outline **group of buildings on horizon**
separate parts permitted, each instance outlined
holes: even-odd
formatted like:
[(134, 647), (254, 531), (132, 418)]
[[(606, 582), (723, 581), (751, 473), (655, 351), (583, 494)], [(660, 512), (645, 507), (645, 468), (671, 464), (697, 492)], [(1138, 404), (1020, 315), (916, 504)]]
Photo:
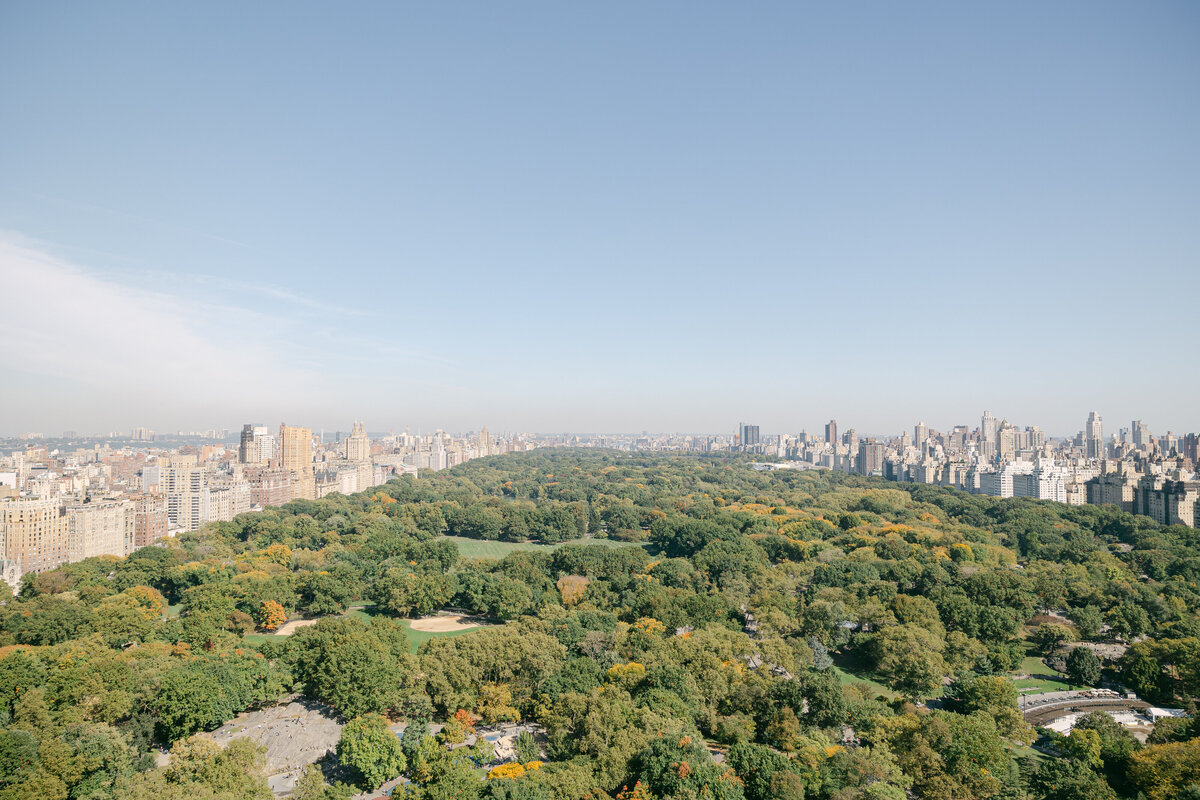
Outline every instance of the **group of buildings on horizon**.
[(218, 441), (227, 437), (224, 432), (210, 431), (196, 437), (215, 441), (169, 447), (156, 444), (155, 432), (136, 427), (125, 445), (95, 444), (88, 448), (50, 448), (27, 438), (26, 446), (0, 452), (0, 577), (15, 588), (24, 573), (47, 571), (62, 564), (102, 555), (123, 556), (168, 537), (200, 528), (206, 522), (231, 520), (240, 514), (301, 499), (315, 500), (333, 493), (352, 494), (386, 482), (395, 475), (449, 467), (477, 457), (533, 448), (533, 444), (519, 436), (492, 436), (486, 428), (457, 438), (439, 430), (427, 435), (393, 434), (370, 439), (363, 424), (355, 421), (349, 435), (335, 434), (331, 443), (308, 428), (281, 424), (277, 429), (255, 424), (245, 424), (236, 443)]
[(477, 457), (544, 447), (600, 447), (631, 451), (731, 452), (777, 459), (762, 468), (822, 468), (949, 487), (996, 497), (1028, 497), (1072, 504), (1111, 504), (1162, 523), (1200, 527), (1200, 435), (1154, 435), (1140, 419), (1105, 439), (1101, 417), (1092, 411), (1083, 430), (1072, 437), (1050, 438), (1036, 426), (1018, 427), (985, 411), (977, 428), (959, 425), (944, 433), (921, 423), (895, 437), (863, 437), (830, 419), (821, 433), (762, 435), (758, 426), (740, 422), (733, 435), (629, 434), (491, 435), (485, 425), (479, 432), (369, 435), (361, 422), (355, 422), (348, 436), (336, 431), (331, 440), (307, 427), (246, 424), (236, 438), (217, 430), (166, 435), (135, 427), (128, 438), (116, 433), (87, 447), (48, 446), (38, 434), (26, 434), (6, 448), (0, 441), (0, 577), (15, 588), (23, 575), (99, 555), (123, 556), (168, 537), (296, 499), (318, 499), (333, 493), (352, 494), (386, 482), (393, 476), (448, 468)]
[(1200, 483), (1195, 472), (1200, 465), (1200, 435), (1191, 432), (1180, 437), (1171, 432), (1156, 437), (1140, 419), (1105, 439), (1101, 415), (1091, 411), (1084, 428), (1073, 437), (1050, 439), (1036, 426), (1018, 427), (985, 411), (977, 429), (962, 424), (943, 434), (920, 422), (898, 436), (860, 438), (852, 428), (839, 435), (837, 420), (829, 420), (822, 437), (806, 433), (761, 438), (758, 427), (740, 423), (730, 445), (743, 452), (770, 455), (801, 465), (827, 468), (903, 481), (953, 487), (973, 493), (999, 497), (1027, 497), (1077, 505), (1087, 504), (1114, 505), (1127, 512), (1149, 516), (1160, 524), (1200, 527)]

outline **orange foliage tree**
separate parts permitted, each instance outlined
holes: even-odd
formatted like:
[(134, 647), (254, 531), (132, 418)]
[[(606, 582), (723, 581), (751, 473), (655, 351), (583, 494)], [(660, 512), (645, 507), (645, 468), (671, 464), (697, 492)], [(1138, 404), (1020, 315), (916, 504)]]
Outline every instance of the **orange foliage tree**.
[(277, 629), (286, 622), (286, 612), (280, 604), (274, 601), (269, 600), (265, 600), (260, 605), (257, 616), (257, 623), (262, 630), (273, 631)]

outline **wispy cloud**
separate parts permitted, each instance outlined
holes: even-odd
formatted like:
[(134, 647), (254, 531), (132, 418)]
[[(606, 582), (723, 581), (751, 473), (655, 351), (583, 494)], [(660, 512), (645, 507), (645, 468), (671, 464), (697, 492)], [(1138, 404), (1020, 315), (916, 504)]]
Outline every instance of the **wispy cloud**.
[(0, 405), (9, 424), (52, 426), (61, 419), (78, 419), (83, 408), (90, 419), (120, 421), (167, 419), (172, 425), (274, 413), (283, 416), (342, 413), (341, 408), (386, 411), (399, 396), (430, 390), (458, 393), (465, 390), (437, 379), (454, 371), (453, 363), (398, 340), (399, 325), (387, 321), (371, 326), (380, 336), (364, 336), (362, 325), (338, 325), (356, 311), (263, 284), (157, 272), (163, 280), (98, 273), (55, 255), (47, 245), (0, 231), (0, 375)]
[[(121, 397), (139, 404), (191, 402), (207, 397), (238, 398), (242, 403), (254, 404), (292, 392), (311, 397), (322, 392), (318, 373), (293, 367), (285, 356), (272, 348), (260, 318), (244, 317), (239, 323), (240, 308), (225, 313), (197, 314), (195, 305), (178, 296), (124, 285), (92, 274), (14, 236), (0, 234), (0, 342), (0, 366), (26, 374), (55, 379), (59, 385), (74, 385), (80, 393), (76, 402), (111, 402)], [(36, 403), (38, 388), (32, 385), (26, 395)]]

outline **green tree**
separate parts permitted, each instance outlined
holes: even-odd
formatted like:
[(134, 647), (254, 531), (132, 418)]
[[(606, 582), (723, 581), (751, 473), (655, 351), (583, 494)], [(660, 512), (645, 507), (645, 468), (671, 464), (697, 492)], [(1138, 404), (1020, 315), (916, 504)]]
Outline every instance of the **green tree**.
[(1091, 649), (1084, 647), (1076, 647), (1071, 650), (1066, 659), (1066, 672), (1073, 683), (1085, 686), (1093, 686), (1098, 682), (1101, 675), (1101, 665), (1098, 657)]
[(406, 769), (407, 763), (398, 738), (388, 729), (386, 720), (377, 714), (368, 714), (351, 719), (342, 729), (337, 749), (339, 763), (353, 771), (357, 778), (357, 784), (367, 790), (377, 788), (385, 781), (397, 776)]
[(348, 800), (354, 792), (350, 787), (342, 783), (334, 785), (328, 784), (320, 768), (315, 764), (309, 764), (304, 770), (298, 780), (291, 796), (292, 800)]
[(996, 676), (974, 676), (954, 682), (946, 695), (946, 707), (963, 715), (982, 711), (992, 717), (999, 732), (1008, 739), (1025, 743), (1032, 741), (1032, 730), (1024, 721), (1017, 704), (1018, 694), (1016, 687), (1008, 678)]
[(297, 632), (290, 641), (297, 676), (304, 684), (306, 694), (331, 705), (346, 716), (350, 717), (402, 708), (416, 691), (416, 663), (409, 654), (406, 635), (400, 624), (384, 618), (377, 618), (369, 625), (355, 618), (327, 618)]
[(541, 759), (541, 749), (535, 740), (532, 734), (527, 731), (521, 731), (516, 740), (515, 749), (517, 760), (524, 763)]
[(1044, 655), (1048, 655), (1065, 643), (1072, 641), (1072, 634), (1070, 629), (1063, 625), (1052, 623), (1046, 623), (1039, 626), (1032, 636), (1032, 640), (1037, 650)]
[(429, 573), (417, 573), (407, 568), (392, 568), (374, 584), (371, 594), (378, 607), (390, 613), (403, 617), (426, 614), (435, 609), (445, 606), (458, 591), (453, 576), (439, 572)]
[(1099, 608), (1094, 605), (1087, 605), (1072, 611), (1070, 617), (1083, 640), (1092, 640), (1099, 635), (1103, 625), (1103, 617)]
[(872, 646), (876, 670), (884, 676), (889, 685), (910, 697), (927, 696), (937, 691), (947, 670), (941, 654), (945, 641), (924, 628), (910, 624), (887, 627), (873, 637)]

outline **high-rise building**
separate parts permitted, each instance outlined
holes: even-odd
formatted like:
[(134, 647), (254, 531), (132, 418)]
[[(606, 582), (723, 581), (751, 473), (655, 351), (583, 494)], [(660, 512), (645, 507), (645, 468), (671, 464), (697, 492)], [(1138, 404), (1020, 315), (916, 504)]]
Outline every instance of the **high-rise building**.
[(743, 423), (739, 423), (739, 438), (742, 451), (749, 451), (757, 447), (761, 443), (760, 434), (760, 428), (756, 425), (750, 425)]
[(353, 423), (352, 433), (344, 441), (345, 457), (348, 461), (355, 462), (370, 461), (370, 441), (366, 433), (363, 423), (357, 421)]
[(134, 535), (133, 550), (152, 545), (166, 536), (168, 529), (168, 515), (166, 498), (158, 495), (145, 495), (137, 501), (134, 514)]
[(1102, 459), (1105, 455), (1101, 418), (1096, 411), (1091, 411), (1087, 420), (1085, 431), (1085, 456), (1090, 459)]
[(858, 443), (858, 450), (857, 471), (863, 475), (882, 475), (885, 449), (883, 444), (875, 441), (874, 439), (868, 438)]
[(1200, 435), (1193, 433), (1187, 433), (1182, 440), (1182, 446), (1181, 455), (1195, 466), (1200, 462)]
[(245, 424), (241, 433), (239, 451), (239, 462), (243, 464), (252, 463), (257, 463), (256, 454), (257, 456), (256, 448), (254, 444), (254, 426), (251, 424)]
[(53, 569), (67, 562), (67, 518), (61, 505), (56, 499), (10, 499), (0, 501), (0, 557), (8, 561), (15, 562), (22, 573), (41, 572)]
[(914, 427), (913, 438), (913, 443), (916, 447), (920, 447), (928, 437), (928, 428), (922, 420)]
[(838, 435), (838, 427), (836, 419), (831, 419), (825, 426), (825, 440), (827, 444), (836, 446), (839, 442)]
[(204, 469), (194, 464), (169, 464), (161, 469), (159, 488), (166, 498), (169, 526), (191, 531), (197, 530), (208, 518), (207, 499), (207, 489)]
[(67, 557), (69, 562), (76, 562), (84, 559), (103, 555), (124, 556), (128, 554), (135, 538), (135, 506), (131, 500), (103, 499), (69, 505), (66, 510), (68, 523), (67, 538)]
[(271, 435), (269, 428), (265, 426), (246, 424), (242, 428), (239, 450), (239, 462), (245, 464), (262, 464), (271, 460), (275, 455), (276, 438)]
[(1134, 420), (1131, 424), (1132, 441), (1135, 448), (1140, 449), (1149, 449), (1152, 443), (1153, 438), (1148, 426), (1139, 420)]
[(293, 498), (315, 499), (315, 480), (312, 456), (312, 434), (311, 429), (280, 424), (279, 433), (280, 467), (292, 475)]
[(984, 445), (984, 454), (990, 457), (995, 454), (998, 442), (998, 436), (999, 424), (997, 419), (992, 415), (990, 411), (985, 410), (981, 419), (980, 432), (981, 443)]

